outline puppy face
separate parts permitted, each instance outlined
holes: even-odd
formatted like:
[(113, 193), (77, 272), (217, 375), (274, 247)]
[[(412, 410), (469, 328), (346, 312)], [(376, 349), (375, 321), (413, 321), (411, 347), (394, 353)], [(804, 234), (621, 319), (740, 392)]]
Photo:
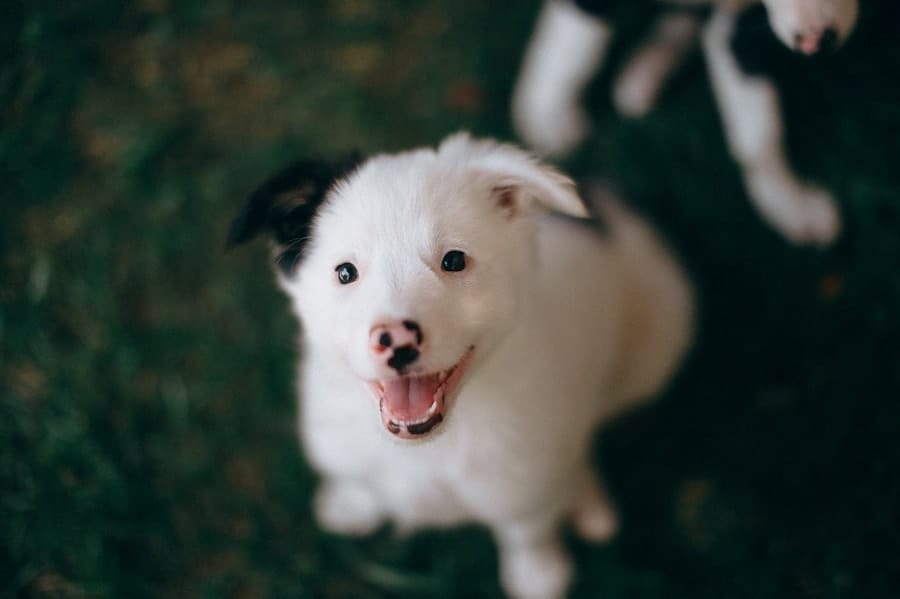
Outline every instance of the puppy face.
[(769, 14), (769, 20), (775, 33), (786, 46), (796, 51), (809, 55), (835, 50), (846, 41), (855, 26), (858, 15), (858, 0), (762, 0)]
[[(306, 209), (306, 225), (292, 228), (306, 231), (303, 240), (276, 237), (278, 251), (300, 251), (289, 268), (281, 268), (280, 280), (304, 326), (308, 352), (316, 352), (346, 369), (373, 398), (372, 405), (359, 406), (379, 415), (386, 430), (397, 438), (410, 439), (425, 437), (447, 419), (452, 403), (467, 379), (514, 325), (519, 301), (526, 296), (535, 269), (532, 212), (540, 206), (582, 216), (586, 213), (569, 180), (514, 148), (459, 135), (450, 138), (437, 149), (374, 157), (330, 182), (315, 207)], [(308, 192), (287, 197), (309, 196), (316, 184), (294, 181), (293, 186)], [(264, 221), (270, 230), (281, 218), (275, 215), (274, 222)]]

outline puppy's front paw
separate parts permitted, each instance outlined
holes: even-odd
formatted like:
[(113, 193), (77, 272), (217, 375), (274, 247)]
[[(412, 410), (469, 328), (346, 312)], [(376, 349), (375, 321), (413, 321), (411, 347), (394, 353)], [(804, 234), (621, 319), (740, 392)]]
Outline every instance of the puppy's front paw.
[(326, 530), (339, 534), (362, 536), (372, 533), (384, 522), (385, 516), (375, 496), (365, 488), (357, 484), (330, 481), (326, 481), (317, 489), (314, 502), (315, 515), (320, 525)]
[(647, 115), (655, 105), (662, 86), (662, 78), (643, 65), (636, 65), (626, 70), (614, 83), (612, 98), (614, 107), (620, 115), (631, 118), (641, 118)]
[(500, 558), (500, 572), (501, 582), (506, 593), (513, 599), (560, 599), (564, 597), (571, 580), (573, 568), (571, 561), (559, 544), (549, 543), (536, 547), (529, 547), (502, 551)]
[(531, 101), (524, 105), (520, 104), (514, 112), (514, 122), (518, 135), (533, 149), (544, 156), (561, 156), (571, 151), (586, 138), (591, 128), (589, 118), (583, 109), (575, 103), (544, 101)]
[(618, 517), (617, 512), (602, 483), (596, 475), (588, 474), (583, 488), (578, 497), (571, 514), (572, 523), (577, 533), (585, 540), (597, 542), (604, 542), (610, 540), (618, 531)]
[(797, 183), (787, 184), (780, 180), (773, 180), (758, 176), (748, 179), (749, 192), (764, 218), (790, 241), (796, 244), (827, 245), (834, 241), (841, 231), (841, 218), (834, 198), (828, 191), (816, 186)]
[(638, 118), (647, 115), (653, 108), (665, 82), (680, 64), (687, 53), (695, 44), (700, 25), (699, 21), (694, 15), (675, 12), (662, 17), (657, 22), (649, 41), (629, 59), (622, 73), (615, 82), (613, 92), (613, 103), (618, 112), (625, 117)]
[(614, 537), (618, 531), (618, 517), (613, 507), (608, 502), (592, 502), (580, 504), (572, 514), (572, 523), (579, 536), (586, 540), (600, 543), (608, 541)]
[(841, 231), (841, 217), (834, 197), (826, 190), (816, 187), (808, 187), (803, 190), (800, 201), (804, 206), (803, 210), (805, 218), (804, 234), (800, 242), (805, 242), (822, 245), (827, 245), (836, 239)]

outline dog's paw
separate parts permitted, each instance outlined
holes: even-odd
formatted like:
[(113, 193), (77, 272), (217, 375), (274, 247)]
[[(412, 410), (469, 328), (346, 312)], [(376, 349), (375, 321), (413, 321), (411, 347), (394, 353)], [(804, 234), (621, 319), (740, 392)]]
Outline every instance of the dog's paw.
[(612, 99), (614, 107), (620, 115), (630, 118), (641, 118), (647, 115), (655, 105), (662, 86), (662, 81), (650, 69), (628, 68), (615, 82), (613, 88)]
[(585, 540), (600, 543), (608, 541), (614, 537), (618, 531), (619, 526), (618, 517), (613, 507), (608, 502), (591, 502), (578, 505), (572, 515), (572, 523), (577, 534)]
[(519, 106), (514, 113), (514, 123), (518, 134), (527, 145), (540, 154), (547, 156), (562, 156), (572, 151), (587, 137), (591, 127), (590, 120), (585, 111), (578, 105), (549, 102), (532, 102), (525, 106)]
[(764, 218), (794, 244), (828, 245), (837, 238), (841, 230), (841, 218), (834, 197), (826, 190), (819, 187), (800, 183), (788, 185), (779, 180), (771, 180), (764, 177), (754, 177), (748, 180), (749, 192)]
[(614, 537), (618, 531), (618, 516), (615, 508), (599, 480), (593, 476), (590, 476), (571, 513), (571, 520), (577, 534), (587, 541), (604, 542)]
[(645, 116), (653, 109), (665, 83), (682, 62), (687, 53), (695, 44), (700, 26), (700, 22), (694, 15), (675, 12), (664, 16), (657, 22), (650, 40), (630, 58), (621, 74), (614, 83), (612, 99), (615, 109), (624, 117), (639, 118)]
[(513, 599), (561, 599), (565, 596), (572, 577), (573, 567), (570, 559), (558, 543), (549, 543), (536, 547), (529, 547), (503, 551), (500, 556), (500, 572), (501, 582), (507, 595)]
[(315, 494), (314, 507), (316, 519), (323, 528), (336, 534), (363, 536), (373, 532), (385, 521), (385, 515), (375, 496), (368, 490), (356, 484), (327, 481), (320, 485)]

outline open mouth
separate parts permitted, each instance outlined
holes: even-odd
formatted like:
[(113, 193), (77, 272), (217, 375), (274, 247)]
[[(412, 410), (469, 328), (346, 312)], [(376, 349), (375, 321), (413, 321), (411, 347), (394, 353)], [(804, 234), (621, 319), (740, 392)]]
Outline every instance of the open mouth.
[(368, 382), (368, 386), (378, 400), (382, 422), (387, 431), (400, 438), (407, 439), (421, 438), (430, 433), (445, 420), (449, 401), (454, 394), (466, 370), (474, 348), (470, 347), (456, 364), (446, 370), (422, 375), (406, 376), (388, 380)]

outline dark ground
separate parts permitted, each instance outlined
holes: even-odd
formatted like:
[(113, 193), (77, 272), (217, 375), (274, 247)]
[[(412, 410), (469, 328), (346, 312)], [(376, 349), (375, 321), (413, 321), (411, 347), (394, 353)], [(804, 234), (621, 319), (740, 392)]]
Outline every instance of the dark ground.
[[(397, 149), (433, 142), (459, 127), (510, 139), (507, 98), (538, 3), (339, 1), (325, 3), (144, 0), (130, 3), (67, 0), (0, 7), (0, 173), (0, 595), (55, 597), (487, 597), (499, 594), (493, 543), (483, 530), (352, 541), (322, 535), (311, 522), (309, 499), (314, 480), (298, 452), (293, 430), (292, 384), (296, 327), (272, 281), (263, 244), (233, 255), (222, 252), (227, 223), (256, 183), (294, 156)], [(703, 307), (700, 339), (694, 356), (663, 401), (614, 425), (597, 448), (624, 513), (623, 534), (607, 548), (570, 541), (580, 566), (573, 597), (690, 597), (886, 598), (900, 596), (900, 42), (900, 7), (892, 0), (869, 0), (856, 38), (825, 65), (784, 57), (777, 62), (796, 167), (838, 192), (847, 232), (838, 245), (823, 251), (793, 248), (762, 224), (746, 200), (724, 143), (699, 55), (676, 78), (653, 117), (633, 124), (613, 117), (607, 98), (609, 73), (599, 79), (592, 94), (599, 134), (567, 166), (616, 178), (674, 242), (697, 280)], [(625, 10), (619, 54), (637, 32), (639, 8)]]

